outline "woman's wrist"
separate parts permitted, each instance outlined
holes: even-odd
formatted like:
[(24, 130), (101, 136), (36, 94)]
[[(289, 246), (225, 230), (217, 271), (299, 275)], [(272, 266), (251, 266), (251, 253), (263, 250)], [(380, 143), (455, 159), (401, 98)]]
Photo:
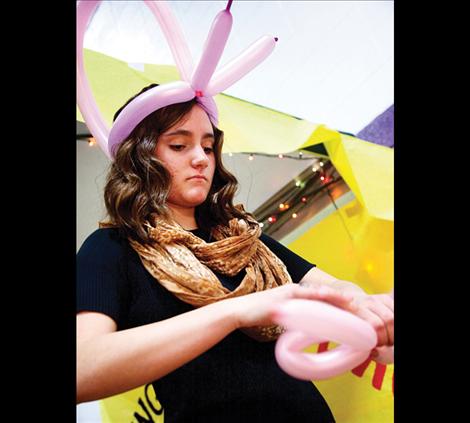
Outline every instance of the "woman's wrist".
[(232, 331), (233, 331), (242, 327), (241, 321), (241, 317), (243, 314), (240, 309), (240, 305), (237, 297), (234, 297), (216, 302), (211, 304), (220, 317), (221, 321), (226, 323)]
[(332, 288), (337, 289), (343, 293), (351, 295), (355, 297), (360, 296), (366, 296), (367, 294), (362, 288), (352, 282), (336, 279), (331, 282), (331, 284)]

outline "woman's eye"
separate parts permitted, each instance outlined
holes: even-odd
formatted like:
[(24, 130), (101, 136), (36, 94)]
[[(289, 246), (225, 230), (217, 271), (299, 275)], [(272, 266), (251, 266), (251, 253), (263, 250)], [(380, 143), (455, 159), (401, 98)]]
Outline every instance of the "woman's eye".
[(205, 147), (204, 149), (207, 154), (208, 152), (208, 154), (213, 152), (213, 148), (211, 147)]
[(170, 145), (170, 148), (175, 151), (181, 151), (184, 147), (184, 145)]

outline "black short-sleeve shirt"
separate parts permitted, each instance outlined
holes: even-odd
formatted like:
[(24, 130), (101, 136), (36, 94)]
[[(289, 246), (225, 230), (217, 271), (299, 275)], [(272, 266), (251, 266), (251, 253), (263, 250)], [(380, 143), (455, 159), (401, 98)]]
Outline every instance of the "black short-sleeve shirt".
[[(284, 373), (277, 364), (274, 354), (275, 342), (257, 342), (237, 329), (200, 356), (153, 383), (153, 387), (164, 410), (166, 423), (193, 422), (261, 422), (270, 421), (315, 422), (333, 422), (334, 419), (328, 406), (319, 392), (311, 382), (297, 380)], [(166, 319), (191, 310), (194, 307), (179, 300), (150, 275), (142, 264), (138, 255), (116, 229), (98, 229), (85, 240), (77, 255), (77, 311), (94, 311), (108, 315), (116, 322), (118, 330), (128, 329)], [(262, 234), (260, 240), (283, 261), (294, 283), (298, 283), (314, 265), (297, 255), (269, 236)], [(240, 283), (245, 274), (244, 269), (232, 278), (215, 272), (223, 285), (232, 290)], [(207, 233), (198, 229), (191, 232), (208, 242), (209, 238)]]

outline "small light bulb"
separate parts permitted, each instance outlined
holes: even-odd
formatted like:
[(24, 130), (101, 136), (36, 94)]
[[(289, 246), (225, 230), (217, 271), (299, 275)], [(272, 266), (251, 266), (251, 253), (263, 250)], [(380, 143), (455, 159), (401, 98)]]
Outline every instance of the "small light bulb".
[(292, 218), (297, 218), (297, 214), (295, 213), (293, 213), (292, 216)]
[(250, 160), (254, 160), (253, 154), (250, 154), (249, 159)]

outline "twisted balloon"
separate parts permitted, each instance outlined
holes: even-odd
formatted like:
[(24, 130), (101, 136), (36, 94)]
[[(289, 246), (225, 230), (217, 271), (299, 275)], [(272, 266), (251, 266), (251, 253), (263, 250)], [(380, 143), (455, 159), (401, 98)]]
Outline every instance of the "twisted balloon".
[[(377, 334), (370, 324), (351, 313), (320, 301), (297, 299), (293, 299), (281, 304), (275, 313), (274, 321), (286, 329), (276, 342), (275, 353), (276, 359), (280, 367), (287, 373), (296, 378), (304, 380), (320, 380), (330, 378), (343, 373), (354, 368), (366, 360), (377, 343)], [(342, 344), (330, 351), (315, 354), (304, 352), (303, 348), (316, 343), (321, 343), (327, 340)]]

